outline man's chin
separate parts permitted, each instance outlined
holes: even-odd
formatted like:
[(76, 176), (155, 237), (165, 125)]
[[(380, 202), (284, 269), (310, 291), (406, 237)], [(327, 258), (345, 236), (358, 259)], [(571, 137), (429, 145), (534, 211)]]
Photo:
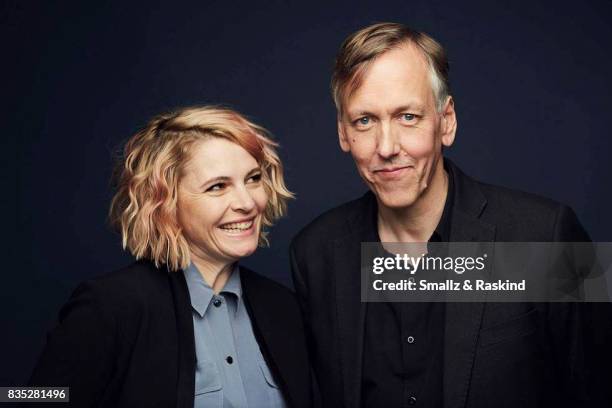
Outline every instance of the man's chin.
[(394, 190), (392, 191), (374, 191), (380, 205), (390, 209), (400, 209), (407, 208), (413, 205), (417, 199), (417, 195), (405, 190), (402, 191)]

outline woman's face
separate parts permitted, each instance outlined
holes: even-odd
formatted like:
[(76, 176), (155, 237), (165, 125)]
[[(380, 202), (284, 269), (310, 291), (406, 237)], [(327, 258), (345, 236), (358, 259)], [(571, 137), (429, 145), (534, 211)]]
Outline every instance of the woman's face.
[(211, 138), (195, 144), (192, 148), (191, 157), (184, 170), (178, 186), (177, 219), (188, 242), (192, 257), (208, 262), (225, 264), (249, 255), (257, 248), (262, 218), (268, 199), (261, 177), (261, 170), (256, 160), (245, 149), (234, 143), (222, 138)]

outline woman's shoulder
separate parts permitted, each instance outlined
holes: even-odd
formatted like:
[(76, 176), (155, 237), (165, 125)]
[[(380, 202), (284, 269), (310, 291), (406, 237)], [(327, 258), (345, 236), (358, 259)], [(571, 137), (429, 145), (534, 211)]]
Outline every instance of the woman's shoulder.
[(91, 278), (78, 285), (70, 299), (87, 298), (96, 303), (101, 308), (111, 312), (137, 311), (154, 302), (163, 303), (164, 298), (172, 301), (171, 289), (169, 282), (169, 273), (166, 268), (158, 268), (152, 262), (141, 260), (120, 269)]
[(274, 294), (279, 296), (292, 298), (295, 296), (292, 290), (280, 283), (274, 280), (254, 271), (249, 268), (240, 265), (240, 275), (243, 288), (248, 291), (263, 291), (269, 294)]
[(293, 291), (284, 285), (253, 270), (244, 266), (240, 265), (240, 280), (245, 284), (275, 291), (275, 292), (284, 293), (288, 295), (292, 295)]
[(157, 286), (167, 285), (168, 273), (167, 269), (163, 267), (157, 267), (151, 262), (147, 260), (138, 260), (129, 265), (113, 271), (96, 276), (84, 282), (84, 284), (88, 284), (101, 289), (109, 289), (115, 291), (128, 291), (132, 293), (135, 290), (153, 288)]
[(138, 260), (128, 265), (116, 270), (99, 275), (90, 279), (88, 282), (103, 286), (107, 286), (142, 285), (156, 285), (163, 284), (167, 279), (169, 272), (164, 266), (156, 267), (153, 262), (146, 260)]

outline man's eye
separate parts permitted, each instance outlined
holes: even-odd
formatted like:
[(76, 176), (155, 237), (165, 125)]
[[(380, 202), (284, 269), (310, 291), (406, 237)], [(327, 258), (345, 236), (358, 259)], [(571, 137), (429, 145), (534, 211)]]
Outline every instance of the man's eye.
[(226, 186), (226, 184), (224, 183), (218, 183), (209, 187), (206, 191), (206, 192), (213, 191), (219, 191), (223, 190)]
[(366, 116), (365, 116), (356, 120), (356, 124), (359, 125), (364, 125), (364, 126), (369, 124), (370, 122), (370, 118)]
[(416, 119), (416, 115), (409, 113), (404, 113), (402, 116), (402, 118), (406, 121), (412, 121)]

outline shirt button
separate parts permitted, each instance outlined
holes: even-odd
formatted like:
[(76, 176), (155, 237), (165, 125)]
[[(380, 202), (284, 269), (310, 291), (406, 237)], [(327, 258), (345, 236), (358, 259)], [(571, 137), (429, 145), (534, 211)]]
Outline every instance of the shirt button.
[(407, 342), (410, 344), (414, 343), (415, 339), (413, 336), (408, 336), (407, 338)]
[(233, 362), (233, 358), (231, 356), (227, 356), (226, 358), (226, 362), (229, 364), (232, 364)]
[(213, 305), (216, 307), (220, 307), (222, 303), (222, 300), (218, 298), (215, 298), (213, 301)]
[(410, 396), (408, 399), (408, 404), (411, 405), (415, 405), (417, 401), (417, 398), (414, 396)]

